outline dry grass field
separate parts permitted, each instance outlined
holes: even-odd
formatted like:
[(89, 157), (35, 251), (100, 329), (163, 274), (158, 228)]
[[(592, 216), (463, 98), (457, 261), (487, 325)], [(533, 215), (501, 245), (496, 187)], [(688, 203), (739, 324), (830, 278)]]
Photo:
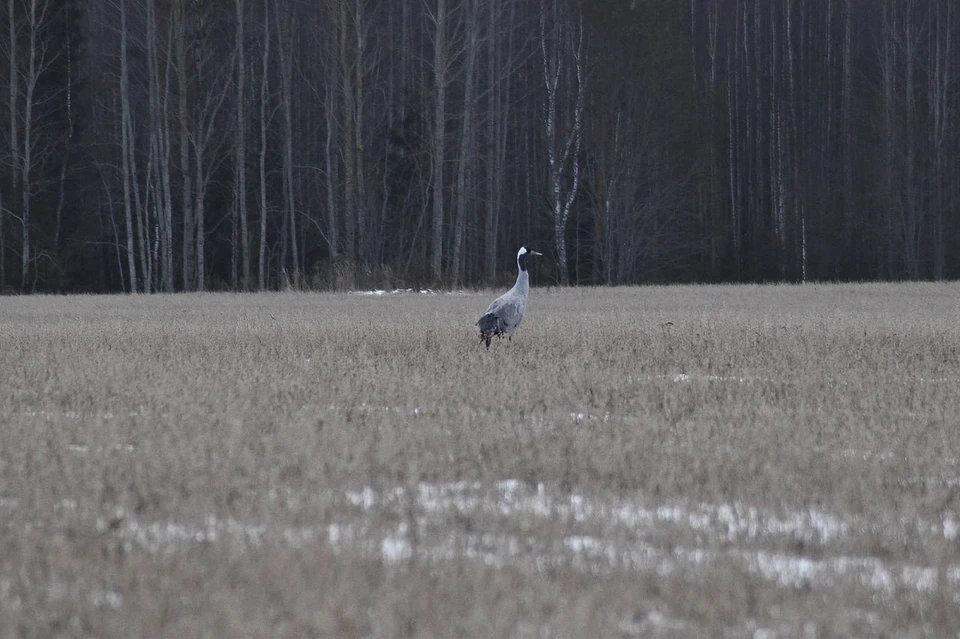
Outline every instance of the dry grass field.
[(497, 341), (485, 352), (473, 330), (492, 293), (306, 294), (0, 298), (0, 636), (170, 637), (435, 637), (802, 636), (944, 635), (960, 626), (960, 286), (954, 284), (666, 287), (532, 290), (527, 317), (512, 342)]

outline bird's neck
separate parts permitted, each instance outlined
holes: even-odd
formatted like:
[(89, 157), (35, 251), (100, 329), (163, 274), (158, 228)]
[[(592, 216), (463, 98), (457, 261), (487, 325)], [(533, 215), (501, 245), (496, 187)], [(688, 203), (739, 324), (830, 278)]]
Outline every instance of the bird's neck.
[(522, 270), (518, 273), (518, 277), (514, 288), (517, 290), (526, 292), (529, 288), (529, 275), (526, 270)]

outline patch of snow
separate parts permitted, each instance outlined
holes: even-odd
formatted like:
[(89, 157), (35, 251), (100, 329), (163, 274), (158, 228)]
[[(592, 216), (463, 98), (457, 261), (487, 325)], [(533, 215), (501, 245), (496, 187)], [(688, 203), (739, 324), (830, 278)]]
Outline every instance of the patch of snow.
[(96, 607), (101, 608), (109, 608), (113, 610), (118, 610), (122, 607), (124, 599), (122, 594), (117, 591), (112, 589), (106, 590), (98, 589), (90, 593), (89, 598), (90, 603)]
[[(681, 632), (688, 629), (688, 625), (685, 621), (667, 616), (659, 611), (653, 610), (647, 613), (645, 619), (640, 623), (629, 627), (636, 629), (630, 634), (645, 635), (649, 634), (653, 630), (676, 632)], [(621, 631), (626, 628), (621, 623)]]
[(396, 288), (390, 291), (379, 289), (360, 291), (350, 291), (351, 294), (367, 296), (374, 296), (378, 297), (388, 295), (412, 294), (433, 295), (437, 293), (431, 289)]
[(957, 523), (953, 518), (951, 514), (944, 515), (942, 526), (944, 538), (950, 541), (956, 540), (960, 528)]
[(863, 450), (848, 448), (844, 448), (836, 451), (835, 455), (840, 458), (845, 459), (856, 459), (864, 461), (876, 460), (881, 461), (890, 460), (895, 458), (895, 454), (890, 451), (877, 451)]
[(707, 382), (730, 383), (769, 382), (783, 381), (760, 377), (729, 376), (712, 374), (705, 374), (693, 375), (685, 373), (676, 373), (674, 374), (665, 374), (642, 377), (639, 379), (654, 380), (665, 380), (677, 383), (687, 383), (697, 381)]
[(384, 560), (395, 563), (404, 560), (409, 559), (412, 555), (411, 543), (408, 539), (407, 523), (401, 523), (398, 527), (396, 533), (388, 536), (383, 539), (380, 544), (380, 551)]
[(355, 506), (360, 506), (365, 510), (369, 510), (376, 504), (376, 493), (369, 487), (365, 487), (361, 492), (346, 492), (346, 498)]

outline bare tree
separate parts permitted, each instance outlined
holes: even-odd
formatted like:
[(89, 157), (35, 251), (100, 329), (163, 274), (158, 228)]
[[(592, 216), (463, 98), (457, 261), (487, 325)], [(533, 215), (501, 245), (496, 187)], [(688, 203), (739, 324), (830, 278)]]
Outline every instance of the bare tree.
[(927, 62), (930, 106), (932, 113), (930, 120), (930, 139), (933, 156), (933, 184), (934, 193), (932, 198), (933, 228), (933, 278), (944, 279), (946, 267), (945, 190), (947, 156), (946, 147), (951, 126), (950, 111), (950, 100), (951, 88), (954, 84), (956, 70), (950, 63), (957, 28), (954, 3), (936, 0), (934, 10), (934, 23), (933, 43), (929, 50), (929, 56), (933, 59)]
[(451, 272), (456, 284), (463, 282), (463, 262), (461, 254), (464, 237), (468, 206), (472, 208), (473, 202), (468, 193), (467, 176), (473, 174), (472, 167), (476, 152), (475, 110), (476, 70), (476, 62), (481, 45), (480, 38), (480, 29), (479, 0), (464, 0), (466, 7), (464, 19), (466, 59), (465, 64), (463, 110), (457, 169), (456, 188), (457, 194)]
[(338, 109), (336, 88), (339, 84), (337, 78), (337, 66), (334, 59), (335, 47), (330, 47), (331, 51), (325, 65), (324, 113), (325, 121), (324, 163), (325, 171), (327, 215), (327, 231), (326, 236), (330, 261), (337, 260), (339, 249), (339, 228), (337, 210), (337, 164), (334, 160), (332, 152), (338, 127)]
[(169, 88), (172, 59), (170, 42), (172, 30), (168, 39), (165, 72), (161, 83), (155, 0), (147, 0), (147, 41), (149, 109), (150, 153), (155, 159), (155, 168), (152, 176), (158, 222), (158, 237), (161, 278), (163, 291), (170, 292), (174, 290), (173, 248), (173, 206), (170, 175)]
[(230, 87), (229, 81), (233, 64), (232, 56), (224, 63), (216, 62), (212, 51), (209, 56), (197, 61), (198, 71), (206, 70), (209, 64), (215, 64), (208, 75), (205, 71), (198, 74), (207, 79), (207, 87), (198, 98), (198, 107), (195, 113), (195, 126), (191, 134), (190, 140), (194, 153), (194, 161), (196, 196), (195, 205), (196, 286), (197, 290), (206, 290), (205, 254), (206, 236), (205, 202), (208, 188), (213, 174), (224, 160), (224, 155), (221, 151), (227, 137), (217, 130), (218, 116)]
[(136, 181), (136, 175), (131, 175), (132, 159), (131, 159), (133, 143), (130, 139), (132, 128), (130, 121), (128, 55), (126, 0), (120, 0), (119, 4), (120, 14), (120, 48), (121, 72), (120, 79), (121, 125), (121, 168), (125, 222), (129, 293), (137, 293), (138, 285), (138, 280), (135, 262), (133, 207), (131, 200), (131, 181)]
[(354, 261), (356, 257), (356, 212), (357, 208), (356, 147), (351, 141), (355, 139), (356, 120), (355, 90), (353, 85), (355, 77), (353, 65), (357, 63), (350, 54), (348, 18), (348, 0), (337, 0), (336, 22), (338, 32), (342, 109), (341, 126), (344, 175), (343, 215), (344, 223), (344, 247), (346, 255), (351, 263), (351, 268), (355, 267)]
[(281, 101), (285, 127), (283, 146), (283, 180), (286, 209), (284, 224), (284, 228), (289, 230), (290, 248), (292, 253), (291, 270), (293, 287), (297, 290), (300, 286), (300, 268), (297, 241), (296, 210), (294, 194), (293, 142), (294, 133), (292, 109), (293, 105), (292, 95), (294, 42), (293, 17), (293, 7), (287, 7), (285, 16), (279, 15), (279, 5), (282, 0), (278, 0), (276, 25), (278, 36), (278, 56), (281, 69)]
[[(10, 127), (9, 150), (11, 169), (11, 186), (14, 196), (10, 199), (15, 200), (19, 179), (21, 155), (18, 128), (19, 74), (17, 58), (17, 27), (14, 0), (8, 0), (8, 20), (9, 96), (8, 107), (10, 118)], [(6, 284), (3, 228), (5, 211), (0, 206), (0, 290)]]
[[(249, 288), (251, 271), (250, 266), (248, 221), (247, 212), (246, 157), (246, 143), (247, 121), (245, 109), (246, 101), (245, 87), (246, 73), (246, 60), (244, 36), (245, 8), (244, 0), (235, 0), (236, 26), (237, 89), (236, 98), (236, 141), (235, 148), (236, 156), (235, 163), (237, 212), (240, 224), (240, 244), (239, 251), (242, 256), (242, 287), (245, 291)], [(236, 224), (234, 224), (234, 234), (236, 236)], [(235, 256), (232, 263), (236, 264)], [(234, 265), (234, 280), (236, 278)], [(237, 249), (233, 248), (236, 256)]]
[(182, 217), (182, 272), (183, 290), (188, 291), (195, 287), (194, 271), (193, 266), (195, 262), (195, 225), (192, 206), (192, 181), (189, 160), (190, 137), (188, 103), (188, 82), (186, 24), (188, 18), (184, 5), (186, 0), (174, 0), (174, 14), (176, 49), (176, 61), (178, 85), (179, 153), (180, 164)]
[(266, 170), (269, 121), (267, 108), (269, 91), (269, 64), (270, 42), (269, 0), (264, 0), (263, 7), (263, 41), (262, 68), (260, 92), (260, 143), (259, 158), (260, 230), (258, 258), (258, 289), (262, 291), (266, 289), (266, 246), (267, 218), (268, 214), (267, 203)]
[(433, 25), (434, 52), (433, 59), (433, 79), (434, 97), (433, 134), (431, 157), (432, 215), (431, 273), (435, 281), (439, 282), (443, 280), (443, 232), (445, 219), (444, 206), (444, 169), (446, 149), (446, 127), (447, 111), (446, 96), (451, 58), (447, 42), (447, 33), (449, 17), (447, 0), (436, 0), (436, 11), (427, 11), (429, 18)]
[(345, 144), (354, 146), (353, 156), (356, 162), (356, 209), (358, 238), (358, 257), (361, 263), (367, 264), (371, 259), (371, 229), (369, 223), (369, 209), (367, 199), (365, 170), (364, 115), (365, 99), (364, 95), (365, 81), (365, 55), (369, 25), (363, 11), (363, 0), (353, 0), (354, 49), (353, 58), (354, 83), (353, 87), (356, 93), (353, 103), (355, 111), (353, 131), (353, 139), (345, 140)]
[[(546, 0), (540, 0), (540, 39), (546, 100), (543, 122), (548, 164), (548, 199), (551, 209), (560, 284), (569, 284), (566, 240), (565, 235), (571, 207), (577, 196), (580, 184), (580, 151), (582, 139), (583, 106), (586, 87), (584, 37), (582, 14), (577, 17), (575, 27), (568, 25), (554, 3), (549, 13)], [(565, 70), (565, 63), (572, 64), (575, 81), (573, 87), (560, 87), (560, 79), (572, 75)], [(575, 93), (571, 114), (564, 114), (560, 111), (566, 103), (562, 96), (566, 93)]]
[[(21, 266), (21, 290), (25, 291), (32, 287), (30, 280), (30, 267), (33, 261), (31, 253), (32, 198), (35, 185), (33, 181), (33, 171), (51, 150), (47, 148), (38, 148), (42, 136), (36, 134), (35, 129), (42, 105), (36, 101), (38, 85), (41, 77), (58, 57), (59, 51), (45, 36), (44, 31), (54, 14), (51, 10), (51, 0), (28, 0), (26, 23), (28, 34), (27, 65), (23, 78), (24, 96), (22, 117), (23, 133), (22, 150), (17, 154), (21, 169), (20, 182), (22, 189), (20, 202), (22, 231)], [(14, 89), (11, 87), (11, 98), (15, 99)], [(10, 46), (15, 48), (15, 40)]]

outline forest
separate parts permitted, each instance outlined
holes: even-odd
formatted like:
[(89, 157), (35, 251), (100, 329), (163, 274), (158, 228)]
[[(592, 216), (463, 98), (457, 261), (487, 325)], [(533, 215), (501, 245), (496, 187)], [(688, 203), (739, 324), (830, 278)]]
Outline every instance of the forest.
[(522, 243), (545, 253), (535, 275), (537, 284), (594, 285), (658, 282), (785, 282), (944, 279), (960, 276), (960, 6), (954, 0), (93, 0), (0, 0), (0, 292), (140, 292), (474, 286), (500, 284), (515, 276), (514, 254)]

